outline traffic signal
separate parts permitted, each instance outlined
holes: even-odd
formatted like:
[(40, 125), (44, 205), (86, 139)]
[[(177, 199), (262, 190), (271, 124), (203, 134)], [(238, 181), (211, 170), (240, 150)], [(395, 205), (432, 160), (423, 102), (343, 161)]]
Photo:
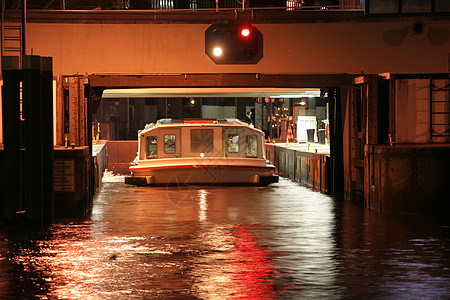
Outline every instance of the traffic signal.
[(249, 24), (212, 24), (205, 32), (205, 52), (215, 64), (256, 64), (263, 58), (263, 34), (256, 28)]

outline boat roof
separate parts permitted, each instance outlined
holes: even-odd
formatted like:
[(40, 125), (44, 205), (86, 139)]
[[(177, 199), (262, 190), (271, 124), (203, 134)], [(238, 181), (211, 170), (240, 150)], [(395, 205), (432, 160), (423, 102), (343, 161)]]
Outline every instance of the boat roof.
[(157, 121), (156, 125), (163, 124), (239, 124), (246, 125), (248, 124), (238, 119), (232, 118), (225, 119), (205, 118), (196, 118), (178, 119), (174, 119), (169, 118), (165, 119), (161, 119)]
[(260, 130), (254, 128), (249, 126), (249, 124), (242, 121), (238, 119), (231, 118), (223, 119), (215, 119), (211, 118), (207, 119), (200, 119), (196, 118), (188, 119), (175, 119), (167, 118), (165, 119), (160, 119), (156, 123), (147, 124), (144, 129), (139, 131), (139, 135), (157, 127), (174, 126), (203, 126), (208, 125), (217, 126), (232, 126), (247, 127), (250, 129), (260, 132)]

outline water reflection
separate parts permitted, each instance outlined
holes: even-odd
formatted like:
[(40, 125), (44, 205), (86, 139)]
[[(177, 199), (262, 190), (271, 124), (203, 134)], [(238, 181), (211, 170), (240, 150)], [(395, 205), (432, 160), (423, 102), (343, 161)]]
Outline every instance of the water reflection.
[(258, 234), (254, 230), (258, 225), (243, 225), (226, 228), (211, 228), (201, 234), (200, 238), (208, 238), (204, 241), (209, 241), (205, 249), (209, 249), (194, 259), (193, 267), (190, 274), (195, 280), (192, 287), (193, 294), (202, 299), (224, 299), (231, 298), (254, 299), (273, 299), (277, 295), (275, 289), (273, 279), (277, 270), (273, 262), (274, 253), (261, 244)]
[(199, 192), (199, 204), (198, 215), (198, 219), (200, 222), (204, 222), (208, 219), (207, 218), (206, 214), (208, 206), (207, 201), (207, 196), (208, 192), (204, 189), (200, 189)]
[[(342, 243), (339, 257), (343, 264), (342, 274), (339, 283), (347, 288), (347, 294), (355, 298), (366, 297), (388, 299), (447, 299), (450, 292), (450, 267), (450, 230), (448, 217), (403, 215), (382, 215), (366, 212), (361, 213), (357, 207), (345, 204), (339, 212), (342, 231), (340, 242)], [(361, 277), (362, 284), (356, 280)]]
[(267, 187), (197, 187), (149, 188), (128, 186), (114, 180), (104, 183), (101, 193), (96, 196), (92, 213), (87, 220), (60, 223), (43, 232), (37, 231), (0, 228), (0, 299), (285, 299), (399, 299), (445, 299), (450, 293), (450, 222), (446, 219), (427, 218), (418, 216), (387, 216), (368, 212), (350, 203), (340, 203), (327, 196), (309, 190), (282, 178), (279, 184)]
[[(268, 231), (269, 235), (268, 239), (274, 242), (272, 249), (283, 254), (281, 259), (277, 260), (277, 265), (295, 285), (290, 288), (297, 289), (296, 294), (303, 298), (311, 298), (311, 297), (332, 299), (340, 297), (341, 288), (334, 283), (339, 275), (340, 262), (337, 258), (336, 235), (335, 203), (333, 199), (318, 193), (309, 193), (310, 191), (303, 191), (299, 194), (290, 194), (284, 195), (282, 202), (272, 202), (270, 207), (271, 213), (271, 224), (272, 230)], [(285, 214), (288, 207), (289, 214)]]

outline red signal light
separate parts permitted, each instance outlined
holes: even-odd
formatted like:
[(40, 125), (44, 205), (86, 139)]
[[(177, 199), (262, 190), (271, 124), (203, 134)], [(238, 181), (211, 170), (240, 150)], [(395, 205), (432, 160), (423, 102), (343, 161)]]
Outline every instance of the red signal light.
[(243, 28), (241, 31), (241, 36), (246, 37), (248, 37), (250, 34), (250, 29), (248, 28)]

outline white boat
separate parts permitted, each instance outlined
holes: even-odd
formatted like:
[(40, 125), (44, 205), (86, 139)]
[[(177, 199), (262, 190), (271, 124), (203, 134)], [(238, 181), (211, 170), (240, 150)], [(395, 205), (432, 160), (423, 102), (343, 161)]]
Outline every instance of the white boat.
[(265, 159), (265, 150), (264, 133), (236, 119), (217, 120), (213, 119), (189, 119), (183, 120), (163, 119), (154, 124), (147, 125), (145, 129), (139, 132), (138, 155), (130, 167), (131, 176), (125, 178), (125, 183), (133, 185), (201, 185), (205, 184), (218, 185), (266, 185), (278, 182), (275, 167)]

